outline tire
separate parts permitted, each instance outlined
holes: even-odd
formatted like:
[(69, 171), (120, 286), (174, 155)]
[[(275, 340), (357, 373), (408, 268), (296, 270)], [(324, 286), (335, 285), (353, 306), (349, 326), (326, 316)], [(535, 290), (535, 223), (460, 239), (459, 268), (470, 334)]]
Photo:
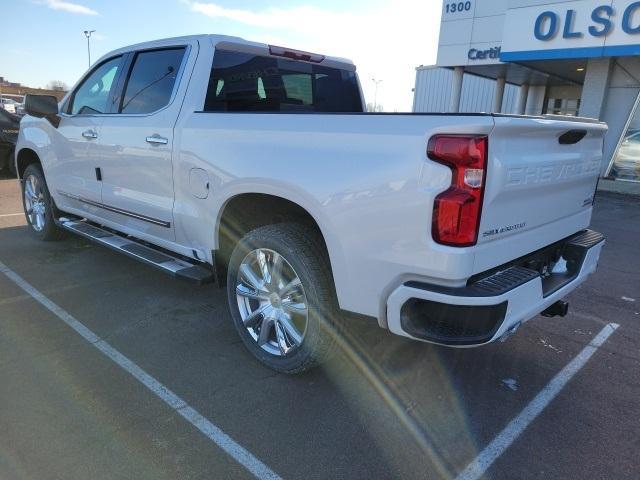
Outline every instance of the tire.
[(42, 169), (38, 164), (32, 164), (26, 167), (21, 183), (23, 206), (26, 218), (31, 231), (37, 239), (44, 241), (53, 241), (58, 240), (64, 237), (64, 232), (56, 225), (54, 215), (55, 207), (50, 195)]
[[(306, 228), (298, 224), (283, 223), (258, 228), (245, 235), (238, 243), (232, 253), (227, 274), (227, 284), (229, 308), (236, 328), (247, 349), (263, 364), (278, 372), (290, 374), (301, 373), (329, 359), (335, 351), (341, 318), (327, 256), (320, 240)], [(255, 267), (260, 265), (261, 258), (268, 266), (268, 275), (259, 272)]]

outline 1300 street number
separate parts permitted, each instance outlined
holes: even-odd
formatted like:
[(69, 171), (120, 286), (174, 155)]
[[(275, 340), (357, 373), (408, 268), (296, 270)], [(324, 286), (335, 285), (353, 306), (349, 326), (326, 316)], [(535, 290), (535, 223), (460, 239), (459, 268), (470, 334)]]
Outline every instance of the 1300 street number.
[(470, 11), (472, 6), (472, 5), (471, 1), (467, 1), (465, 2), (455, 2), (446, 4), (445, 7), (446, 13), (453, 13), (466, 11)]

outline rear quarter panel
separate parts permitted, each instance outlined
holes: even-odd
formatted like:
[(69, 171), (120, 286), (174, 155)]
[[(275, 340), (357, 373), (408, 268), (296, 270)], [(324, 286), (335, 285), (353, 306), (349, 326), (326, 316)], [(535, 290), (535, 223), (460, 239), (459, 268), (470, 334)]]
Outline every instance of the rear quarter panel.
[[(461, 284), (471, 273), (474, 253), (469, 249), (453, 249), (435, 244), (431, 239), (431, 213), (434, 197), (450, 185), (451, 171), (426, 159), (427, 138), (437, 133), (460, 133), (489, 134), (493, 126), (493, 118), (485, 116), (328, 114), (191, 113), (179, 123), (175, 182), (176, 194), (175, 215), (177, 240), (208, 251), (217, 247), (216, 225), (220, 211), (231, 198), (242, 193), (267, 193), (285, 198), (305, 208), (316, 220), (327, 244), (340, 304), (343, 309), (383, 318), (387, 292), (409, 278), (430, 278), (439, 283)], [(189, 173), (192, 168), (205, 169), (210, 181), (210, 193), (207, 199), (198, 199), (190, 192)]]

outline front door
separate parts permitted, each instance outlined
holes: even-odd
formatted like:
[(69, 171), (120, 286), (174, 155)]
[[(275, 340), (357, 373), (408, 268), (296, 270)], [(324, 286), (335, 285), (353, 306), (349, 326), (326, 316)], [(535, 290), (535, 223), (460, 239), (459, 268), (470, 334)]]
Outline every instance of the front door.
[(69, 207), (85, 211), (95, 211), (95, 204), (101, 202), (101, 186), (96, 155), (96, 144), (98, 137), (98, 132), (104, 117), (111, 107), (112, 95), (122, 62), (122, 55), (107, 60), (94, 67), (72, 93), (62, 109), (57, 134), (55, 157), (50, 163), (47, 174), (54, 198), (60, 207)]
[(128, 73), (125, 78), (115, 114), (105, 118), (99, 130), (97, 150), (102, 176), (102, 202), (106, 210), (104, 215), (112, 222), (122, 225), (124, 231), (137, 232), (170, 241), (174, 241), (173, 216), (174, 199), (172, 158), (173, 132), (181, 104), (176, 93), (189, 49), (185, 46), (139, 51), (129, 56)]

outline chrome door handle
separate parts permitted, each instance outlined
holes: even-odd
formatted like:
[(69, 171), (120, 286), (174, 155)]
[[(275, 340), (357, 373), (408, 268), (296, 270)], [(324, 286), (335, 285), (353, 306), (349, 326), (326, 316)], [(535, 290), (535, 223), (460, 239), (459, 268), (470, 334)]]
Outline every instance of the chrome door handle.
[(146, 142), (150, 143), (151, 144), (160, 144), (165, 145), (168, 143), (168, 139), (164, 137), (159, 136), (158, 134), (154, 134), (154, 135), (146, 137)]
[(87, 139), (96, 139), (98, 136), (96, 132), (90, 129), (83, 132), (82, 131), (82, 136)]

